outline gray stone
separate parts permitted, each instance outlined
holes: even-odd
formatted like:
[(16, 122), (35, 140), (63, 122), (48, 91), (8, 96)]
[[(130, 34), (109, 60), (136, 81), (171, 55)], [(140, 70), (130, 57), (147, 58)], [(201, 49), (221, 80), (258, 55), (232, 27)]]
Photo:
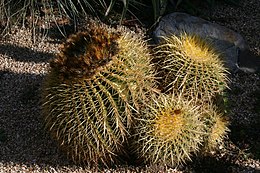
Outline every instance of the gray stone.
[[(235, 72), (239, 70), (238, 61), (239, 52), (247, 50), (248, 46), (245, 41), (241, 35), (225, 27), (205, 20), (185, 13), (176, 12), (171, 14), (167, 15), (161, 19), (158, 26), (154, 32), (154, 39), (157, 44), (161, 41), (161, 37), (165, 36), (169, 36), (173, 34), (178, 35), (183, 31), (189, 34), (193, 34), (198, 35), (211, 41), (216, 48), (222, 55), (224, 63), (225, 61), (225, 65), (229, 70), (231, 72)], [(239, 69), (242, 70), (244, 69)]]

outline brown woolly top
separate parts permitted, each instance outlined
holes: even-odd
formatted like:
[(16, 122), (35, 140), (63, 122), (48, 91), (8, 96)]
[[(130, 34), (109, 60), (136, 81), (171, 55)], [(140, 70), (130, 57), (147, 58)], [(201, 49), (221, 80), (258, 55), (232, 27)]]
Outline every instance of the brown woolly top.
[(70, 81), (74, 81), (80, 79), (89, 79), (97, 72), (99, 68), (105, 65), (112, 60), (112, 57), (118, 53), (118, 47), (117, 40), (119, 37), (119, 33), (111, 32), (108, 28), (97, 25), (91, 26), (88, 30), (84, 32), (80, 32), (69, 37), (67, 41), (61, 46), (61, 51), (56, 56), (50, 63), (51, 69), (58, 73), (61, 80)]

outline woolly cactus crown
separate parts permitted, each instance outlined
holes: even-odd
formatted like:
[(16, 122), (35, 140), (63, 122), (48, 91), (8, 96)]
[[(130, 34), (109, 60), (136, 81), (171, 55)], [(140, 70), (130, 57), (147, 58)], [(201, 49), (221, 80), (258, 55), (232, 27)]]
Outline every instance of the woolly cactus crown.
[(87, 79), (91, 79), (92, 76), (104, 66), (110, 62), (113, 56), (115, 56), (118, 52), (118, 45), (117, 41), (119, 38), (119, 33), (113, 32), (102, 26), (97, 26), (93, 23), (88, 29), (88, 30), (84, 32), (80, 32), (77, 34), (71, 36), (61, 48), (61, 52), (50, 62), (52, 69), (56, 71), (60, 76), (64, 80)]

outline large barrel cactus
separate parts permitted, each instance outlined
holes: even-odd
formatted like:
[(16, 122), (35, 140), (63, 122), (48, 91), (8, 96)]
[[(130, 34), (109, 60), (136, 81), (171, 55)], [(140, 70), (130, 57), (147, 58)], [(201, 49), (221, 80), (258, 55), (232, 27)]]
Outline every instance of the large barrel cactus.
[(159, 74), (161, 78), (161, 87), (165, 93), (169, 93), (174, 92), (181, 93), (186, 96), (194, 99), (195, 98), (201, 99), (202, 101), (206, 101), (210, 99), (216, 95), (222, 92), (227, 86), (227, 71), (224, 67), (222, 62), (220, 59), (220, 54), (215, 51), (213, 46), (208, 42), (206, 40), (194, 35), (190, 35), (183, 33), (178, 36), (174, 35), (162, 38), (164, 41), (155, 49), (157, 57), (159, 61)]
[(166, 164), (169, 166), (174, 166), (185, 163), (187, 160), (191, 160), (191, 155), (197, 152), (202, 144), (205, 131), (205, 126), (201, 118), (201, 114), (198, 107), (192, 104), (194, 103), (185, 101), (181, 96), (175, 97), (167, 95), (160, 95), (159, 97), (152, 99), (151, 103), (142, 111), (142, 115), (138, 122), (135, 126), (135, 139), (134, 150), (139, 157), (144, 159), (147, 163), (159, 163)]
[(68, 40), (63, 45), (60, 51), (50, 63), (50, 70), (46, 77), (43, 87), (43, 113), (46, 127), (58, 142), (62, 149), (66, 151), (76, 163), (82, 163), (91, 166), (101, 163), (105, 165), (109, 165), (115, 162), (117, 154), (124, 151), (123, 145), (127, 140), (128, 135), (135, 112), (139, 110), (139, 105), (140, 101), (146, 99), (146, 94), (150, 91), (153, 86), (153, 70), (150, 64), (151, 58), (146, 44), (142, 37), (123, 28), (115, 30), (103, 24), (95, 23), (91, 23), (86, 31), (70, 36)]

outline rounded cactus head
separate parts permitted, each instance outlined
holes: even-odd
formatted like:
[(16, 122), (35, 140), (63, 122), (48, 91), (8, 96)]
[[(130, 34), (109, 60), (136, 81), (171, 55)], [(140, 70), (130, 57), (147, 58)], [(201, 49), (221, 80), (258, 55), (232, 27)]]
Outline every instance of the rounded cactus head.
[(204, 127), (206, 127), (205, 131), (206, 131), (204, 139), (204, 150), (207, 152), (213, 151), (217, 149), (217, 147), (223, 144), (223, 140), (227, 138), (227, 133), (230, 131), (228, 127), (229, 123), (228, 119), (223, 114), (218, 111), (216, 107), (211, 104), (207, 106), (204, 106), (203, 115), (202, 113), (202, 118), (206, 126)]
[(119, 33), (108, 29), (103, 25), (96, 23), (91, 24), (93, 25), (89, 25), (88, 30), (73, 35), (69, 37), (65, 43), (61, 46), (60, 51), (56, 56), (56, 58), (50, 61), (50, 65), (53, 71), (57, 71), (56, 72), (57, 77), (60, 77), (63, 82), (70, 83), (81, 80), (85, 79), (89, 79), (104, 66), (111, 61), (113, 56), (117, 54), (119, 50), (117, 41), (119, 38)]
[(214, 50), (213, 46), (204, 39), (200, 38), (200, 37), (184, 33), (179, 36), (172, 35), (168, 37), (164, 37), (164, 42), (156, 48), (156, 54), (160, 60), (159, 62), (160, 70), (160, 76), (163, 80), (162, 87), (165, 92), (169, 92), (176, 91), (193, 98), (198, 98), (203, 100), (207, 100), (216, 95), (215, 94), (220, 92), (227, 87), (227, 71), (224, 67), (220, 59), (220, 55)]
[(172, 97), (163, 95), (158, 98), (153, 100), (153, 103), (146, 108), (143, 112), (142, 118), (140, 119), (135, 127), (136, 146), (135, 151), (139, 157), (143, 157), (147, 162), (157, 163), (161, 163), (173, 166), (184, 163), (186, 161), (191, 159), (191, 155), (197, 152), (202, 142), (202, 138), (204, 131), (204, 125), (200, 118), (200, 114), (197, 107), (179, 97)]
[(45, 120), (46, 127), (64, 150), (70, 155), (75, 162), (90, 165), (101, 163), (108, 165), (113, 163), (116, 159), (117, 154), (123, 152), (123, 144), (127, 139), (134, 114), (139, 108), (139, 103), (143, 100), (154, 85), (153, 78), (153, 69), (150, 63), (151, 59), (146, 43), (141, 36), (123, 28), (117, 30), (110, 28), (106, 25), (93, 23), (85, 32), (80, 32), (70, 37), (62, 47), (60, 52), (50, 63), (50, 70), (44, 83), (43, 103), (43, 113)]

